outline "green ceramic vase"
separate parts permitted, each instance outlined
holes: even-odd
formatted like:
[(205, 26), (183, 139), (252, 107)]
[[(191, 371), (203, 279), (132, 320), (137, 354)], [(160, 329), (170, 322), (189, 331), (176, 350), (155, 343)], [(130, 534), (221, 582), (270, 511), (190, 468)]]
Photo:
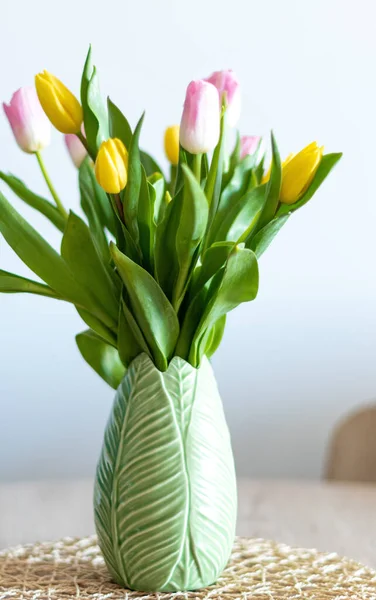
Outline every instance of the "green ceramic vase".
[(179, 357), (174, 357), (166, 372), (160, 372), (145, 353), (133, 361), (118, 389), (105, 434), (103, 446), (97, 469), (94, 498), (95, 520), (99, 543), (109, 570), (114, 580), (124, 587), (140, 591), (171, 591), (194, 590), (214, 583), (228, 562), (234, 538), (237, 502), (235, 473), (230, 438), (215, 378), (209, 361), (205, 358), (200, 367), (196, 369)]

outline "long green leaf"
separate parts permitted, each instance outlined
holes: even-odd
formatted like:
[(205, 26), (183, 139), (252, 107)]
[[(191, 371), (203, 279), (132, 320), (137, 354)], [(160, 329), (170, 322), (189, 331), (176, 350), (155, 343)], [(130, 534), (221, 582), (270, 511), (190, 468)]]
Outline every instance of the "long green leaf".
[(144, 113), (140, 119), (133, 134), (128, 151), (128, 181), (125, 190), (123, 204), (125, 222), (135, 243), (138, 244), (139, 238), (138, 223), (137, 225), (138, 205), (142, 179), (142, 174), (140, 158), (139, 143), (140, 134), (144, 117)]
[(81, 81), (81, 103), (83, 108), (84, 118), (85, 133), (89, 149), (92, 156), (94, 159), (101, 142), (109, 138), (108, 121), (105, 106), (101, 97), (100, 93), (98, 76), (96, 71), (96, 67), (92, 65), (91, 49), (90, 45), (85, 63)]
[(222, 241), (213, 244), (204, 254), (202, 258), (202, 265), (195, 270), (189, 289), (189, 297), (192, 298), (199, 290), (203, 288), (212, 277), (223, 267), (235, 246), (234, 242)]
[(24, 263), (37, 275), (63, 298), (73, 303), (90, 309), (91, 305), (89, 297), (83, 288), (77, 283), (63, 258), (25, 221), (0, 192), (0, 231), (10, 246)]
[(223, 111), (221, 119), (220, 139), (214, 151), (209, 171), (205, 188), (205, 193), (210, 207), (209, 218), (209, 228), (213, 221), (218, 207), (221, 192), (224, 163), (225, 142), (226, 120), (225, 111)]
[(255, 254), (259, 258), (263, 254), (275, 237), (279, 231), (286, 222), (291, 215), (287, 214), (276, 218), (271, 221), (265, 226), (252, 238), (246, 242), (246, 247), (251, 249)]
[(156, 365), (162, 371), (166, 369), (168, 362), (172, 356), (179, 334), (179, 324), (176, 313), (165, 295), (153, 277), (145, 270), (119, 251), (114, 244), (111, 244), (111, 251), (113, 258), (126, 289), (129, 298), (130, 308), (152, 353)]
[(109, 125), (110, 133), (111, 138), (118, 138), (122, 141), (128, 151), (130, 147), (132, 138), (132, 131), (129, 122), (117, 106), (108, 98), (107, 102), (108, 104)]
[(323, 156), (314, 178), (309, 187), (300, 200), (294, 204), (290, 205), (285, 204), (281, 204), (277, 212), (277, 216), (281, 216), (294, 211), (300, 208), (310, 200), (342, 156), (342, 153), (332, 153)]
[(189, 360), (193, 366), (198, 366), (204, 353), (207, 340), (211, 329), (218, 320), (241, 303), (251, 301), (256, 297), (258, 289), (258, 268), (256, 256), (250, 249), (236, 247), (230, 255), (225, 266), (212, 280), (208, 292), (206, 306), (194, 337), (189, 356)]
[(91, 330), (80, 333), (76, 337), (76, 342), (80, 352), (85, 360), (101, 378), (113, 388), (116, 390), (125, 374), (125, 369), (120, 360), (118, 352), (114, 347), (106, 343)]
[(216, 238), (217, 231), (221, 226), (229, 211), (246, 193), (249, 187), (251, 173), (252, 169), (248, 160), (243, 160), (235, 169), (231, 178), (221, 194), (220, 200), (216, 214), (210, 230), (209, 242), (208, 245), (211, 245)]
[(154, 158), (144, 151), (140, 150), (140, 158), (143, 166), (148, 177), (156, 173), (159, 173), (163, 175), (163, 172), (161, 168)]
[(49, 297), (57, 299), (62, 299), (55, 291), (48, 286), (17, 275), (0, 269), (0, 293), (30, 293)]
[(271, 132), (272, 157), (270, 178), (266, 185), (265, 196), (265, 203), (259, 220), (255, 232), (256, 233), (272, 220), (276, 213), (278, 205), (282, 180), (282, 167), (278, 147), (273, 132)]
[(86, 325), (91, 329), (101, 338), (108, 343), (116, 348), (117, 346), (117, 337), (116, 333), (107, 326), (97, 317), (88, 311), (77, 306), (76, 305), (76, 310)]
[(155, 247), (155, 277), (161, 287), (169, 300), (172, 301), (174, 286), (178, 275), (179, 267), (177, 262), (176, 247), (176, 235), (181, 219), (181, 215), (183, 200), (183, 192), (181, 189), (167, 206), (164, 217), (158, 225), (156, 230)]
[[(84, 161), (79, 170), (79, 184), (81, 200), (81, 206), (87, 217), (90, 229), (103, 258), (108, 263), (110, 259), (109, 246), (105, 230), (107, 224), (107, 220), (101, 206), (102, 200), (109, 204), (107, 196), (101, 188), (101, 192), (99, 192), (98, 187), (92, 167), (88, 161)], [(111, 214), (112, 220), (112, 229), (113, 227), (113, 214)], [(103, 192), (104, 198), (101, 197)], [(111, 207), (109, 207), (111, 212), (112, 213)]]
[[(126, 368), (130, 365), (133, 359), (143, 352), (143, 349), (137, 341), (134, 335), (128, 320), (125, 315), (124, 307), (124, 303), (121, 301), (119, 313), (118, 334), (118, 350), (121, 361)], [(125, 309), (127, 310), (126, 304)]]
[[(144, 337), (142, 332), (125, 300), (123, 300), (121, 304), (121, 312), (119, 318), (118, 343), (119, 351), (123, 363), (127, 366), (141, 353), (145, 353), (152, 358), (151, 352)], [(128, 295), (124, 294), (125, 298)], [(128, 297), (127, 300), (129, 302)]]
[(148, 177), (148, 181), (153, 187), (155, 192), (154, 213), (154, 221), (156, 225), (162, 220), (167, 206), (165, 200), (166, 185), (165, 181), (163, 177), (160, 173), (156, 173)]
[(259, 186), (252, 189), (243, 196), (229, 209), (227, 214), (224, 218), (217, 232), (215, 241), (220, 241), (225, 240), (239, 243), (244, 241), (256, 226), (264, 204), (265, 192), (264, 186)]
[(228, 561), (233, 541), (236, 516), (236, 481), (229, 434), (215, 380), (209, 362), (205, 359), (200, 369), (195, 369), (178, 357), (174, 357), (165, 373), (161, 373), (147, 356), (141, 355), (134, 360), (119, 388), (107, 427), (101, 456), (98, 464), (94, 496), (95, 518), (99, 544), (110, 572), (116, 582), (127, 588), (161, 592), (202, 588), (216, 580)]
[(187, 360), (191, 349), (192, 342), (208, 302), (208, 292), (210, 283), (214, 276), (222, 270), (235, 246), (232, 242), (221, 242), (213, 245), (204, 253), (202, 265), (195, 270), (188, 291), (185, 312), (176, 349), (176, 354)]
[(137, 216), (139, 235), (139, 244), (142, 255), (142, 263), (145, 269), (152, 273), (153, 271), (153, 257), (155, 230), (154, 214), (155, 194), (154, 187), (148, 182), (144, 168), (142, 166), (141, 185), (138, 206), (138, 218)]
[(22, 181), (13, 175), (0, 172), (0, 177), (20, 199), (24, 201), (28, 205), (37, 210), (53, 223), (62, 233), (65, 228), (66, 221), (55, 205), (44, 198), (34, 193), (30, 190), (27, 187)]
[(112, 328), (117, 326), (117, 322), (119, 309), (119, 300), (116, 288), (99, 254), (88, 227), (79, 217), (72, 212), (70, 212), (65, 232), (62, 240), (61, 251), (62, 256), (70, 268), (76, 280), (80, 282), (84, 288), (88, 290), (96, 305), (96, 313), (106, 325)]
[(215, 353), (219, 346), (221, 342), (224, 333), (226, 322), (226, 318), (227, 318), (226, 314), (221, 316), (216, 323), (215, 323), (210, 332), (209, 338), (205, 348), (205, 355), (209, 358)]
[(198, 252), (207, 227), (209, 211), (207, 199), (200, 185), (192, 173), (186, 165), (183, 165), (183, 172), (185, 181), (182, 205), (179, 224), (176, 233), (175, 248), (179, 269), (176, 281), (174, 284), (172, 302), (175, 309), (179, 308), (187, 286), (189, 279), (198, 257)]

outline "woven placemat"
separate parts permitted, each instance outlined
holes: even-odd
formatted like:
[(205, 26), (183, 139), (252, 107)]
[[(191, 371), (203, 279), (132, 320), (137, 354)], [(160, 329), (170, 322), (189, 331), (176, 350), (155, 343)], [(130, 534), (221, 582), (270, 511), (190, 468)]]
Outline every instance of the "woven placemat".
[(376, 572), (354, 561), (340, 557), (336, 554), (321, 553), (314, 550), (298, 549), (261, 539), (237, 538), (234, 545), (231, 562), (216, 585), (195, 592), (147, 594), (125, 590), (111, 582), (96, 542), (96, 536), (80, 539), (67, 538), (54, 543), (44, 543), (17, 547), (0, 553), (0, 599), (45, 600), (119, 600), (142, 599), (146, 600), (217, 599), (291, 600), (295, 599), (334, 600), (376, 600)]

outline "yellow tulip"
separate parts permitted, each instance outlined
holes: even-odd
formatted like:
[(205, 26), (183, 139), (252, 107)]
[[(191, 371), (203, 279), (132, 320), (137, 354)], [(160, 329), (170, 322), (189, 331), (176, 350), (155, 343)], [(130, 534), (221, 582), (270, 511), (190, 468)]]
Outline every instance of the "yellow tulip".
[(282, 182), (280, 196), (280, 201), (288, 205), (293, 204), (301, 198), (311, 183), (315, 175), (323, 156), (324, 146), (319, 147), (317, 142), (313, 142), (295, 155), (291, 155), (284, 161), (282, 171)]
[[(296, 154), (290, 153), (282, 163), (282, 181), (280, 195), (280, 202), (290, 205), (296, 202), (300, 199), (311, 183), (314, 177), (323, 155), (324, 147), (319, 147), (317, 142), (313, 142)], [(261, 184), (265, 183), (270, 179), (271, 166), (262, 178)]]
[(164, 146), (166, 155), (169, 161), (173, 165), (177, 165), (179, 160), (179, 132), (180, 128), (178, 124), (167, 128), (165, 132), (164, 141)]
[(127, 181), (128, 153), (122, 141), (117, 138), (111, 138), (106, 141), (102, 142), (98, 152), (95, 164), (95, 172), (96, 178), (101, 187), (108, 193), (116, 194), (125, 188)]
[(53, 125), (61, 132), (65, 134), (76, 133), (80, 131), (83, 119), (83, 113), (82, 108), (78, 100), (62, 82), (49, 72), (45, 71), (35, 76), (35, 82), (37, 94), (44, 111)]

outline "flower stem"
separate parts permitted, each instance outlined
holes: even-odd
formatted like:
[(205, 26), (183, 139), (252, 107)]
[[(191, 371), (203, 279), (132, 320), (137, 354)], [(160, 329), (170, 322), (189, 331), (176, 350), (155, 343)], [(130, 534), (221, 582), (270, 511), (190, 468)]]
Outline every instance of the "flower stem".
[(196, 178), (199, 183), (200, 185), (201, 183), (201, 168), (202, 158), (202, 154), (195, 154), (193, 160), (193, 171)]
[(96, 157), (93, 155), (88, 146), (87, 140), (86, 139), (84, 135), (80, 132), (79, 131), (76, 135), (81, 142), (82, 143), (91, 159), (95, 162)]
[(68, 214), (63, 205), (56, 191), (48, 174), (43, 160), (41, 154), (37, 150), (36, 155), (40, 168), (44, 178), (53, 198), (59, 211), (66, 220), (68, 218)]

